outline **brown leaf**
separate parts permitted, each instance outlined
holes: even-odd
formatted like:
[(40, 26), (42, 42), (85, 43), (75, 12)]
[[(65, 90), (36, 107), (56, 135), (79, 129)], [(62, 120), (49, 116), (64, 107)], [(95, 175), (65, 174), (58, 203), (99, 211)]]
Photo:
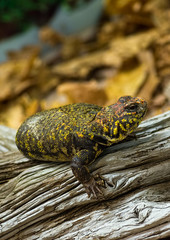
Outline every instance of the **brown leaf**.
[(152, 96), (157, 87), (159, 83), (159, 80), (157, 74), (156, 75), (155, 63), (153, 55), (150, 51), (144, 51), (140, 53), (141, 60), (145, 65), (147, 68), (148, 75), (147, 79), (145, 83), (138, 93), (139, 96), (143, 97), (146, 101), (150, 102), (150, 101), (152, 98)]
[(62, 43), (65, 38), (61, 34), (57, 32), (53, 29), (48, 26), (45, 26), (41, 28), (39, 32), (39, 37), (41, 41), (46, 43), (52, 46), (54, 46), (60, 43)]
[(10, 98), (12, 98), (19, 93), (31, 85), (31, 82), (26, 79), (23, 78), (26, 78), (28, 76), (30, 67), (33, 63), (32, 58), (31, 60), (26, 59), (26, 60), (14, 60), (4, 63), (0, 65), (0, 89), (2, 89), (4, 90), (0, 92), (0, 101), (7, 100)]
[(119, 13), (125, 12), (129, 12), (130, 9), (133, 8), (134, 3), (140, 2), (136, 0), (121, 0), (123, 1), (117, 0), (106, 0), (105, 5), (106, 12), (110, 15), (121, 14)]
[(79, 82), (73, 82), (65, 83), (60, 85), (57, 90), (58, 94), (62, 95), (66, 95), (68, 99), (69, 103), (74, 103), (83, 102), (96, 104), (100, 105), (104, 105), (107, 99), (104, 89), (104, 86), (101, 84), (93, 80), (94, 81), (87, 82), (83, 82), (77, 83)]
[(155, 30), (151, 30), (144, 33), (134, 35), (124, 38), (120, 38), (120, 37), (115, 40), (111, 41), (108, 49), (104, 50), (97, 51), (85, 56), (75, 58), (69, 61), (58, 64), (53, 67), (52, 71), (60, 76), (68, 78), (87, 78), (88, 74), (94, 69), (104, 67), (111, 66), (115, 68), (120, 68), (124, 62), (140, 53), (141, 51), (151, 45), (160, 34)]
[(162, 107), (164, 104), (166, 100), (166, 97), (162, 94), (157, 95), (155, 98), (154, 98), (152, 102), (154, 107)]
[(127, 95), (134, 96), (136, 96), (137, 93), (145, 81), (146, 80), (147, 72), (146, 66), (143, 64), (142, 64), (128, 70), (120, 71), (116, 76), (111, 79), (107, 80), (106, 93), (110, 102), (113, 101), (113, 102), (117, 100), (119, 97)]
[(0, 116), (0, 124), (6, 125), (13, 128), (17, 129), (20, 125), (23, 120), (23, 109), (21, 105), (19, 104), (13, 103), (15, 104), (11, 104), (7, 107), (9, 108), (4, 109), (4, 111), (1, 111)]

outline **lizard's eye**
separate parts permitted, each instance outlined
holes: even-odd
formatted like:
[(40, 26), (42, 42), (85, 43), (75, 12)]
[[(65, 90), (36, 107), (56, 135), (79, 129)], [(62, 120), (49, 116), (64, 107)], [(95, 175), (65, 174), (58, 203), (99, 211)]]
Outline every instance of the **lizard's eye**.
[(134, 104), (132, 104), (127, 106), (124, 108), (128, 111), (132, 112), (136, 112), (138, 108), (138, 105)]

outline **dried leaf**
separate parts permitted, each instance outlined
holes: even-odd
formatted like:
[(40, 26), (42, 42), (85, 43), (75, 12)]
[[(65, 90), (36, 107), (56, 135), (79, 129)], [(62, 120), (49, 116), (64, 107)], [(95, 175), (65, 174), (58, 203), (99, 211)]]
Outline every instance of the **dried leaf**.
[(147, 68), (148, 75), (147, 79), (145, 83), (138, 93), (139, 96), (143, 97), (146, 101), (150, 102), (150, 101), (152, 98), (152, 96), (158, 85), (160, 81), (159, 80), (156, 71), (155, 67), (155, 63), (153, 55), (150, 51), (144, 51), (140, 53), (140, 57), (142, 62), (144, 63)]
[(115, 101), (119, 98), (119, 97), (127, 95), (136, 96), (137, 93), (145, 81), (146, 79), (147, 73), (147, 69), (145, 65), (143, 64), (140, 65), (131, 69), (127, 71), (120, 71), (116, 76), (111, 79), (107, 80), (106, 94), (107, 94), (109, 100), (114, 102)]
[(113, 0), (115, 1), (111, 0), (106, 0), (105, 5), (106, 12), (110, 15), (119, 14), (123, 12), (129, 12), (129, 10), (133, 7), (134, 3), (136, 3), (140, 4), (141, 3), (137, 0)]
[(17, 50), (11, 50), (7, 52), (8, 56), (10, 60), (17, 60), (33, 58), (33, 59), (39, 55), (40, 51), (40, 47), (36, 45), (37, 46), (30, 45), (26, 45), (28, 46), (25, 46), (19, 50), (15, 51)]
[(162, 94), (157, 95), (155, 98), (154, 98), (152, 102), (154, 107), (161, 107), (165, 104), (166, 100), (166, 97)]
[(41, 41), (46, 43), (52, 46), (54, 46), (58, 44), (63, 42), (65, 38), (61, 34), (57, 32), (53, 29), (48, 26), (45, 26), (41, 28), (39, 32), (39, 37)]
[(73, 82), (65, 83), (60, 85), (57, 90), (58, 94), (62, 95), (66, 95), (69, 103), (74, 103), (83, 102), (96, 104), (100, 105), (104, 105), (107, 99), (104, 89), (104, 88), (103, 84), (101, 84), (93, 80), (92, 81), (86, 82), (79, 82), (81, 83)]
[(25, 78), (29, 75), (29, 71), (31, 67), (34, 62), (32, 59), (27, 59), (25, 60), (14, 60), (4, 63), (0, 65), (0, 89), (2, 89), (4, 90), (0, 92), (0, 101), (8, 100), (8, 99), (12, 98), (18, 94), (22, 91), (30, 86), (31, 86), (32, 83)]
[(42, 110), (41, 106), (41, 102), (36, 99), (33, 99), (29, 104), (26, 109), (24, 116), (25, 119), (30, 116), (36, 113), (37, 113), (37, 112)]
[(47, 92), (58, 85), (58, 78), (52, 74), (49, 68), (43, 64), (41, 60), (39, 58), (35, 57), (31, 57), (27, 59), (18, 60), (14, 60), (4, 63), (0, 65), (0, 88), (4, 90), (0, 92), (0, 101), (8, 100), (15, 97), (16, 96), (25, 90), (32, 86), (38, 86), (38, 94), (43, 94)]
[(17, 129), (20, 125), (20, 124), (23, 120), (23, 116), (24, 114), (22, 106), (19, 104), (13, 103), (15, 104), (10, 104), (10, 106), (7, 106), (9, 107), (3, 110), (5, 111), (1, 111), (0, 116), (0, 124), (4, 125)]
[(158, 38), (159, 34), (156, 30), (152, 30), (145, 33), (142, 33), (127, 37), (128, 38), (119, 38), (111, 42), (109, 48), (105, 50), (98, 51), (85, 56), (75, 58), (75, 59), (58, 64), (52, 68), (54, 73), (67, 78), (86, 78), (90, 72), (96, 68), (111, 66), (117, 68), (119, 68), (124, 62), (140, 53), (141, 51), (145, 49), (149, 46)]

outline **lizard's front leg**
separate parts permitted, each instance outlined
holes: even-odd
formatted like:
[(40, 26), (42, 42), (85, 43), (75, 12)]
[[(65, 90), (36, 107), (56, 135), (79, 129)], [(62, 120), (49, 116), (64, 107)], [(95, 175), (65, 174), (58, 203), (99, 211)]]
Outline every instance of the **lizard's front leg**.
[(89, 197), (92, 195), (96, 198), (98, 198), (99, 195), (103, 195), (102, 191), (100, 190), (99, 186), (105, 187), (105, 183), (103, 179), (98, 175), (97, 178), (98, 180), (96, 181), (94, 176), (91, 175), (88, 168), (87, 167), (88, 164), (94, 161), (95, 157), (95, 153), (92, 151), (90, 151), (85, 149), (80, 151), (73, 157), (73, 158), (71, 162), (71, 166), (73, 173), (77, 179), (78, 181), (82, 183)]

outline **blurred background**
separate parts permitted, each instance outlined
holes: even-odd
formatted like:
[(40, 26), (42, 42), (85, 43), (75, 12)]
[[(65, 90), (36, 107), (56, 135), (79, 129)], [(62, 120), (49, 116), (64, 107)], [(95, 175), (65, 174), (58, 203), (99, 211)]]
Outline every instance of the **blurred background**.
[(0, 0), (0, 123), (16, 129), (29, 116), (39, 111), (71, 103), (84, 102), (96, 104), (103, 106), (113, 104), (121, 96), (127, 95), (143, 97), (148, 102), (149, 108), (146, 118), (162, 113), (170, 109), (170, 0), (68, 0)]

